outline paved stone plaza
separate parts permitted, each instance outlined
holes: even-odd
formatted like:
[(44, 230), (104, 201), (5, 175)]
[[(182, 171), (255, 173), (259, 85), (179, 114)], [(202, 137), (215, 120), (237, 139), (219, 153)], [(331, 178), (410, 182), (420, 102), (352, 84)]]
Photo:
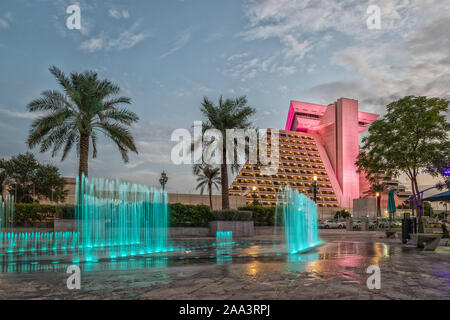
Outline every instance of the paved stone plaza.
[[(383, 238), (383, 232), (349, 232), (338, 230), (322, 230), (319, 235), (326, 242), (320, 247), (300, 255), (282, 255), (268, 258), (262, 255), (251, 255), (241, 258), (234, 256), (228, 261), (219, 264), (216, 260), (200, 259), (178, 260), (164, 265), (145, 267), (135, 258), (111, 269), (105, 261), (90, 270), (86, 267), (82, 273), (81, 290), (68, 290), (66, 286), (67, 275), (64, 270), (27, 273), (1, 273), (0, 278), (0, 299), (260, 299), (450, 299), (450, 246), (441, 246), (434, 252), (421, 251), (411, 245), (403, 247), (398, 239), (388, 240)], [(368, 275), (364, 272), (369, 265), (378, 265), (381, 270), (381, 290), (368, 290), (366, 283)]]

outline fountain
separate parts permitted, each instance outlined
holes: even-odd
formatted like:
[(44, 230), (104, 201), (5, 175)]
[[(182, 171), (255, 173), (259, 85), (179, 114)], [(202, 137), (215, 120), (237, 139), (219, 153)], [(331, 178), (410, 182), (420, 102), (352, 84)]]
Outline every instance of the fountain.
[(32, 257), (71, 258), (71, 262), (90, 262), (105, 258), (110, 259), (163, 252), (174, 251), (174, 247), (169, 247), (167, 236), (168, 214), (167, 194), (159, 190), (136, 184), (123, 183), (118, 180), (98, 179), (91, 179), (82, 175), (81, 179), (77, 179), (75, 221), (76, 229), (72, 232), (15, 232), (13, 228), (14, 218), (14, 202), (12, 197), (7, 197), (4, 202), (0, 197), (0, 254), (5, 253), (9, 254), (8, 259), (16, 259), (12, 254), (21, 254), (26, 253)]
[(217, 264), (228, 264), (232, 263), (232, 259), (233, 245), (234, 244), (232, 231), (217, 231), (216, 234), (216, 260)]
[(282, 226), (284, 242), (279, 239), (264, 240), (260, 239), (233, 239), (232, 231), (218, 231), (214, 240), (208, 239), (168, 239), (168, 210), (167, 195), (164, 191), (140, 185), (99, 178), (88, 178), (83, 176), (77, 180), (74, 230), (70, 232), (18, 232), (12, 228), (14, 220), (14, 202), (11, 197), (0, 202), (0, 272), (62, 271), (72, 264), (78, 264), (85, 270), (103, 270), (102, 268), (124, 269), (131, 268), (161, 267), (180, 261), (214, 261), (218, 264), (224, 265), (232, 263), (237, 259), (283, 259), (283, 253), (288, 253), (288, 262), (304, 262), (304, 257), (293, 255), (299, 252), (303, 252), (320, 244), (317, 229), (317, 205), (304, 195), (288, 187), (279, 193), (279, 204), (276, 211), (276, 224)]
[(280, 190), (277, 209), (275, 214), (276, 220), (276, 225), (283, 225), (287, 252), (292, 254), (312, 248), (322, 243), (318, 235), (317, 205), (313, 201), (303, 194), (286, 186), (284, 190)]
[(4, 232), (8, 230), (12, 229), (13, 224), (14, 220), (14, 197), (12, 196), (7, 196), (3, 199), (1, 195), (0, 196), (0, 232)]
[(81, 179), (77, 179), (77, 188), (76, 193), (77, 197), (76, 216), (77, 228), (79, 236), (78, 247), (78, 258), (85, 257), (86, 261), (94, 261), (101, 257), (106, 255), (110, 258), (122, 257), (163, 252), (169, 251), (167, 239), (168, 211), (167, 194), (163, 191), (141, 185), (125, 183), (118, 180), (111, 180), (99, 178), (89, 179), (83, 175)]
[(217, 231), (216, 234), (216, 243), (217, 247), (227, 246), (228, 245), (233, 244), (233, 238), (232, 231)]

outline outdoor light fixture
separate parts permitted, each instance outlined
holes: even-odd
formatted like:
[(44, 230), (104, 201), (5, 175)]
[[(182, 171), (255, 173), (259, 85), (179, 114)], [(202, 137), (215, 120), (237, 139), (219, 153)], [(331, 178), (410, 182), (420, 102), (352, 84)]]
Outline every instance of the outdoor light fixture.
[(377, 217), (381, 217), (380, 198), (380, 193), (378, 192), (376, 192), (376, 196), (377, 202), (376, 200), (377, 213)]
[(317, 181), (317, 175), (314, 175), (313, 178), (314, 181)]

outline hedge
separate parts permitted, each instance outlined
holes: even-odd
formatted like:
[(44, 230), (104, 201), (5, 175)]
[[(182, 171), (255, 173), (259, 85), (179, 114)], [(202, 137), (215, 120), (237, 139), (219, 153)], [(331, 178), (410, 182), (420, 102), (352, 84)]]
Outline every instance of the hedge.
[(240, 210), (251, 211), (253, 214), (252, 219), (254, 222), (255, 226), (274, 226), (275, 224), (275, 217), (276, 207), (272, 207), (252, 206), (243, 206), (245, 207), (241, 207), (237, 208)]
[(189, 205), (178, 203), (173, 204), (169, 204), (170, 216), (170, 226), (175, 227), (207, 227), (209, 221), (213, 220), (213, 216), (209, 206), (203, 205)]
[[(169, 205), (170, 218), (169, 225), (173, 227), (207, 227), (209, 222), (213, 220), (225, 220), (246, 221), (253, 220), (256, 226), (274, 226), (275, 207), (249, 206), (241, 207), (237, 210), (224, 210), (211, 212), (210, 207), (205, 205), (191, 205), (176, 203)], [(21, 225), (34, 222), (51, 222), (54, 218), (67, 219), (74, 219), (75, 213), (75, 205), (54, 205), (15, 203), (15, 220), (16, 224)]]
[(50, 222), (53, 220), (56, 210), (57, 210), (55, 205), (45, 205), (33, 203), (15, 203), (15, 215), (14, 220), (16, 225), (24, 225), (25, 223), (42, 222)]

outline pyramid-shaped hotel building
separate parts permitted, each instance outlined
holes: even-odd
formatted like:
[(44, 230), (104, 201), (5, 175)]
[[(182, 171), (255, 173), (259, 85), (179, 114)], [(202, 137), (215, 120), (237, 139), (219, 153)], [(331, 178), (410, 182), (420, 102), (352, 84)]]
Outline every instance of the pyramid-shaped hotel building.
[[(245, 196), (249, 205), (255, 198), (264, 206), (275, 206), (277, 199), (276, 192), (279, 187), (288, 184), (293, 188), (313, 198), (312, 184), (314, 175), (317, 175), (317, 202), (319, 207), (328, 208), (353, 208), (353, 199), (365, 196), (364, 192), (368, 190), (369, 185), (363, 175), (357, 172), (356, 162), (359, 151), (359, 134), (365, 131), (371, 123), (377, 119), (379, 115), (359, 111), (357, 100), (342, 98), (327, 106), (296, 101), (291, 101), (286, 123), (285, 130), (279, 130), (279, 168), (277, 173), (273, 175), (262, 174), (258, 165), (245, 164), (234, 180), (230, 188), (230, 196)], [(268, 149), (270, 149), (270, 129), (267, 129), (267, 139)], [(398, 186), (398, 182), (394, 181), (392, 183)]]

